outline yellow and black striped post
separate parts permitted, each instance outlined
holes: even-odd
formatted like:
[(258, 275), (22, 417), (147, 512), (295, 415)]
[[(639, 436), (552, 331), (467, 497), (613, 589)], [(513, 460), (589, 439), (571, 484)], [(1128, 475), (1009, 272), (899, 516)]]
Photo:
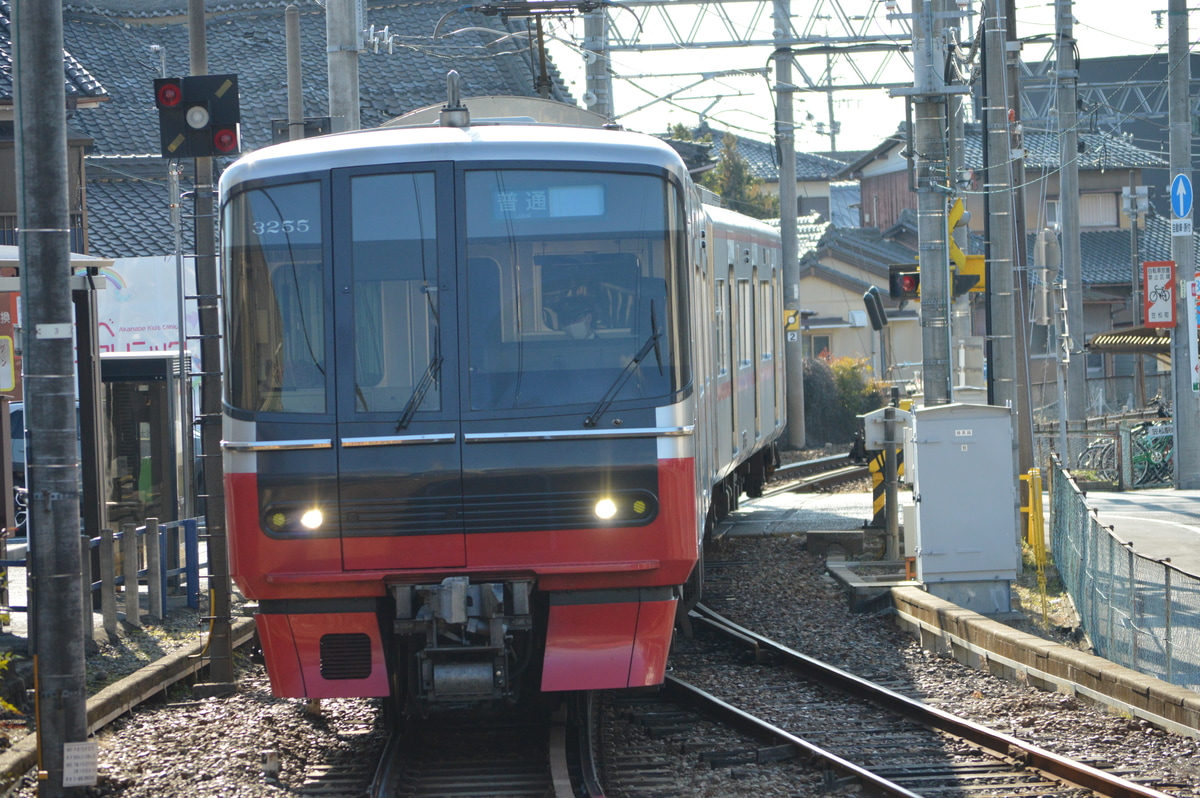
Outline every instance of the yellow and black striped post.
[[(886, 484), (885, 480), (886, 450), (874, 452), (868, 464), (872, 482), (873, 503), (872, 507), (873, 515), (869, 527), (874, 528), (886, 528)], [(903, 448), (895, 448), (897, 460), (897, 477), (902, 477), (904, 472), (903, 453)]]

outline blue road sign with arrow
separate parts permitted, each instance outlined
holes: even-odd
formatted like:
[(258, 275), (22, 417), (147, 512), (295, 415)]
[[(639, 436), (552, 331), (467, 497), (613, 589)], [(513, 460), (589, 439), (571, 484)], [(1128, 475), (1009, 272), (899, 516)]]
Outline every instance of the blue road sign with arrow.
[(1185, 174), (1178, 174), (1173, 179), (1171, 186), (1171, 205), (1175, 217), (1189, 217), (1192, 211), (1193, 199), (1193, 191), (1190, 178)]

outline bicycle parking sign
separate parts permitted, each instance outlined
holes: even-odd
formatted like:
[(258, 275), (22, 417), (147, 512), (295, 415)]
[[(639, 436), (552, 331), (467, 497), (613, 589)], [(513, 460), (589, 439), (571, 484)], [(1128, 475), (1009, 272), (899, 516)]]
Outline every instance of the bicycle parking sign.
[(1173, 261), (1149, 261), (1143, 263), (1143, 316), (1147, 327), (1173, 328), (1175, 324), (1175, 308), (1174, 283), (1175, 265)]

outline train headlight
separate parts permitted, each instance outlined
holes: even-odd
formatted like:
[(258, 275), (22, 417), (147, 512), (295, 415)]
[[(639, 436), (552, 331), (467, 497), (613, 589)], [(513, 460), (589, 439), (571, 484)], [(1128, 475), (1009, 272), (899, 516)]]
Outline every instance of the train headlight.
[(313, 508), (303, 513), (300, 518), (300, 522), (303, 527), (310, 530), (315, 530), (321, 527), (323, 523), (323, 513), (318, 509)]
[(608, 498), (603, 498), (596, 503), (594, 510), (596, 517), (602, 520), (609, 520), (615, 517), (617, 511), (617, 507), (614, 501)]

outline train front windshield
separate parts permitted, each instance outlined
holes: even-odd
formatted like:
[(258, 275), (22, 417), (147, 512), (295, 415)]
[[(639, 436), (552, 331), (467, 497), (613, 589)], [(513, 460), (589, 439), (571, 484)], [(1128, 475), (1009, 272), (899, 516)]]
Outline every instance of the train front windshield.
[(614, 401), (666, 396), (687, 382), (676, 344), (686, 327), (678, 290), (668, 290), (680, 270), (681, 213), (675, 195), (666, 182), (655, 176), (594, 172), (490, 170), (466, 173), (466, 322), (469, 409), (479, 411), (594, 403), (612, 391)]
[[(447, 403), (456, 397), (461, 411), (488, 415), (565, 406), (591, 408), (602, 402), (665, 404), (688, 385), (686, 295), (686, 266), (682, 208), (677, 191), (662, 175), (607, 171), (469, 169), (456, 174), (442, 164), (383, 174), (358, 171), (324, 180), (256, 187), (232, 196), (225, 214), (229, 347), (228, 397), (233, 407), (252, 412), (312, 413), (387, 412), (410, 418), (424, 411), (455, 412)], [(458, 374), (459, 391), (442, 390)], [(353, 385), (352, 395), (335, 384)]]

